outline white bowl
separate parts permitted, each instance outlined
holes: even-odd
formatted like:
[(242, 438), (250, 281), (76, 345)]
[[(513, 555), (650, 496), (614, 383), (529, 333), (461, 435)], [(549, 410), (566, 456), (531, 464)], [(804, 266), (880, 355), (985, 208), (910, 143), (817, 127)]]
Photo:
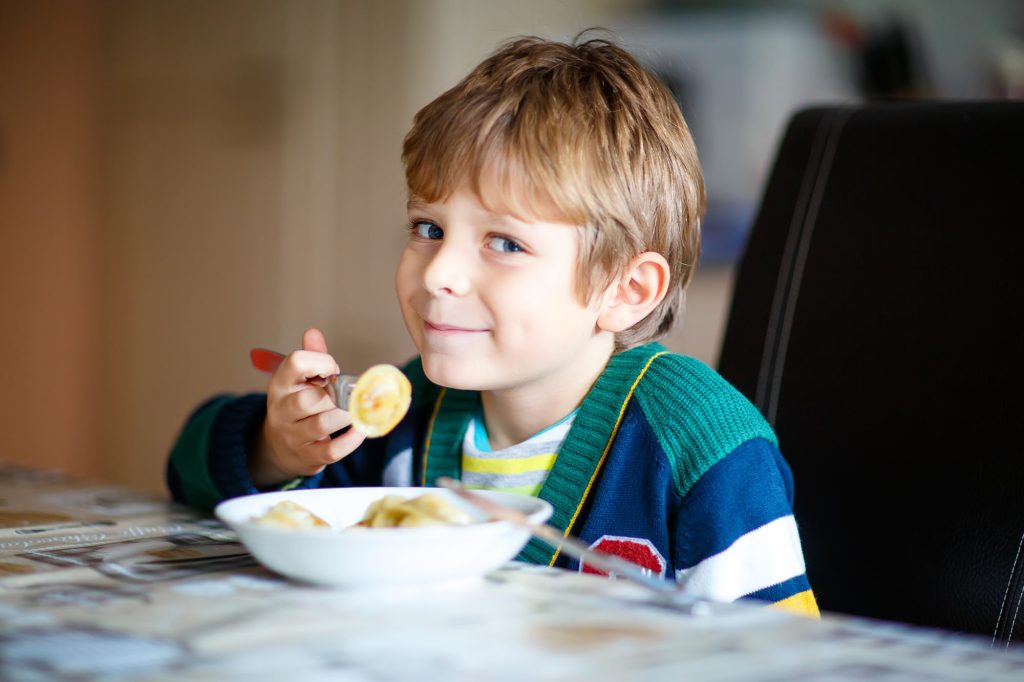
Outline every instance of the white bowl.
[[(220, 503), (215, 510), (216, 517), (238, 533), (241, 541), (259, 562), (268, 568), (290, 578), (323, 585), (353, 587), (423, 583), (463, 579), (481, 575), (495, 569), (516, 556), (529, 539), (529, 531), (504, 521), (486, 521), (486, 515), (445, 489), (429, 488), (466, 511), (475, 522), (468, 525), (413, 528), (382, 528), (345, 530), (360, 520), (370, 503), (388, 494), (415, 497), (429, 490), (424, 488), (371, 487), (367, 488), (331, 488), (265, 493), (236, 498)], [(305, 507), (331, 525), (331, 530), (292, 530), (252, 523), (252, 519), (282, 500), (290, 500)], [(476, 491), (494, 501), (521, 511), (538, 523), (546, 521), (552, 513), (552, 506), (544, 500), (510, 493)]]

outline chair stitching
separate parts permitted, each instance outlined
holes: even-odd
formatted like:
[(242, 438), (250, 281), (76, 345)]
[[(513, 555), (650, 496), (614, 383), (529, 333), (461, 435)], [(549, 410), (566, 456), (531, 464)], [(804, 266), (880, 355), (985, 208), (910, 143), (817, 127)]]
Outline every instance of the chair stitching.
[(818, 215), (843, 129), (852, 114), (852, 110), (842, 110), (837, 115), (835, 124), (831, 128), (808, 210), (804, 217), (804, 226), (801, 232), (789, 288), (786, 298), (786, 307), (780, 332), (768, 401), (765, 407), (769, 423), (774, 423), (776, 414), (790, 335), (804, 270)]
[(1012, 639), (1017, 617), (1019, 613), (1022, 601), (1024, 601), (1024, 589), (1022, 589), (1019, 596), (1017, 606), (1007, 634), (1006, 648), (1008, 649)]
[(827, 112), (819, 121), (809, 157), (810, 161), (805, 169), (787, 233), (787, 238), (779, 268), (768, 326), (766, 330), (765, 339), (755, 400), (756, 404), (763, 409), (765, 405), (766, 394), (773, 368), (772, 361), (777, 345), (777, 329), (779, 325), (791, 275), (801, 225), (803, 221), (821, 162), (822, 150), (827, 139), (831, 121), (833, 117), (832, 112)]
[[(1021, 550), (1024, 545), (1024, 534), (1022, 534), (1021, 540), (1018, 546), (1016, 555), (1011, 570), (1007, 586), (1000, 608), (993, 634), (992, 644), (995, 645), (1000, 624), (1002, 620), (1003, 613), (1016, 570), (1017, 564), (1021, 555)], [(1007, 639), (1007, 644), (1012, 636), (1012, 626)], [(1019, 612), (1020, 603), (1019, 601), (1017, 609)], [(1016, 613), (1013, 620), (1016, 621)], [(1024, 596), (1024, 590), (1021, 595)]]

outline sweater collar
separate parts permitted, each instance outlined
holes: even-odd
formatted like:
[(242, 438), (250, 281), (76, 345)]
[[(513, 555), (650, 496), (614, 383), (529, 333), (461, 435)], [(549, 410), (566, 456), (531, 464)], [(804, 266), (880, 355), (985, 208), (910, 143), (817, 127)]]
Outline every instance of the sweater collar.
[[(654, 358), (667, 351), (659, 344), (651, 343), (615, 354), (584, 399), (573, 424), (538, 496), (552, 504), (554, 511), (549, 523), (565, 535), (570, 533), (580, 514), (613, 442), (633, 390)], [(440, 475), (459, 479), (461, 474), (461, 444), (471, 418), (480, 405), (479, 392), (442, 389), (435, 402), (424, 444), (420, 485), (431, 485)], [(554, 564), (559, 551), (533, 538), (517, 558), (531, 563)]]

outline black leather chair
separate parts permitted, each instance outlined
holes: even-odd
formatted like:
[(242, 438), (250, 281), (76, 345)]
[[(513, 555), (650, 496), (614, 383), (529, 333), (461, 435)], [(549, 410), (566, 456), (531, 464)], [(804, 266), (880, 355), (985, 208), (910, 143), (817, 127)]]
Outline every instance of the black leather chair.
[(883, 104), (806, 110), (793, 117), (784, 137), (738, 272), (719, 368), (722, 374), (755, 402), (775, 428), (796, 480), (795, 508), (803, 539), (809, 577), (822, 609), (983, 634), (999, 646), (1024, 640), (1024, 172), (1024, 102)]

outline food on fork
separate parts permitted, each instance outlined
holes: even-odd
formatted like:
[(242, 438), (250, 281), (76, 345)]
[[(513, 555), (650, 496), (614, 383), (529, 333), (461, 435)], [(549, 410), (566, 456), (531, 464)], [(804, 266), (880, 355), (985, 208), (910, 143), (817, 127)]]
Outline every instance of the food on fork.
[(289, 500), (284, 500), (274, 505), (262, 515), (253, 517), (252, 521), (258, 524), (295, 530), (314, 529), (329, 529), (330, 525), (322, 519), (303, 506)]
[(387, 495), (371, 503), (367, 509), (362, 520), (355, 526), (360, 528), (437, 526), (444, 525), (465, 525), (471, 522), (469, 515), (437, 493), (429, 492), (411, 499), (396, 495)]
[(377, 365), (370, 368), (360, 375), (353, 388), (349, 399), (348, 408), (351, 416), (353, 428), (371, 439), (385, 435), (393, 429), (405, 415), (411, 402), (411, 383), (399, 369), (391, 365)]

